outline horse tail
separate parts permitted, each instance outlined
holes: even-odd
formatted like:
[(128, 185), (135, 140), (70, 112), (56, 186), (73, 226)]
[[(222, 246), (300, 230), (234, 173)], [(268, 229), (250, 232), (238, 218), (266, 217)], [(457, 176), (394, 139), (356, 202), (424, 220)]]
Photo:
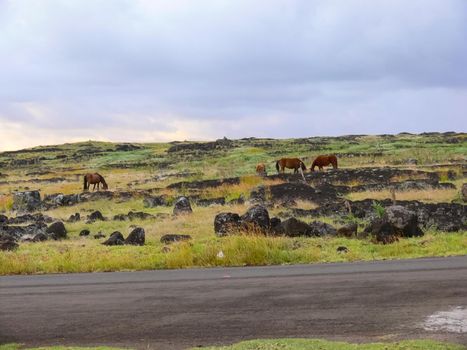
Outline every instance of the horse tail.
[(333, 156), (333, 163), (334, 169), (337, 169), (338, 168), (338, 164), (337, 157), (335, 156)]
[(87, 177), (85, 174), (83, 178), (84, 178), (84, 182), (83, 186), (84, 184), (83, 189), (84, 191), (87, 190), (87, 185), (88, 187), (87, 181)]
[(316, 166), (316, 161), (317, 163), (316, 159), (315, 159), (312, 164), (310, 168), (311, 171), (314, 171), (314, 169)]
[(279, 174), (279, 161), (280, 160), (276, 161), (276, 169)]
[(300, 165), (302, 170), (304, 171), (307, 170), (305, 165), (303, 161), (300, 161)]

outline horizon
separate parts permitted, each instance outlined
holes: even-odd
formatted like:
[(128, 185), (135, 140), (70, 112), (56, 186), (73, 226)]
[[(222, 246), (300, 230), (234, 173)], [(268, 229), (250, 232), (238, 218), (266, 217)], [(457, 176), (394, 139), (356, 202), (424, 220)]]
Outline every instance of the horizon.
[[(142, 142), (138, 141), (106, 140), (98, 140), (94, 139), (73, 141), (73, 142), (54, 143), (46, 144), (39, 144), (24, 148), (4, 150), (0, 150), (0, 153), (14, 152), (38, 148), (42, 147), (61, 146), (69, 144), (71, 145), (81, 143), (101, 143), (124, 144), (137, 144), (178, 143), (197, 143), (212, 142), (222, 140), (226, 136), (215, 139), (193, 140), (182, 140), (160, 141), (148, 141)], [(426, 131), (418, 133), (414, 133), (403, 131), (395, 133), (371, 134), (358, 134), (324, 135), (316, 135), (300, 137), (276, 137), (278, 138), (249, 136), (238, 138), (226, 138), (231, 141), (246, 139), (259, 139), (284, 140), (291, 139), (324, 138), (336, 138), (352, 136), (360, 136), (379, 137), (387, 135), (397, 136), (405, 134), (415, 136), (427, 134), (447, 134), (451, 133), (456, 134), (466, 134), (467, 132), (463, 131), (457, 131), (450, 130), (446, 131)]]
[(257, 0), (253, 1), (201, 0), (194, 5), (188, 0), (161, 1), (125, 0), (94, 2), (72, 0), (65, 3), (57, 0), (17, 1), (0, 1), (0, 114), (0, 152), (89, 140), (108, 142), (171, 142), (175, 140), (213, 140), (221, 138), (295, 138), (325, 135), (421, 133), (431, 129), (439, 132), (467, 130), (467, 69), (467, 2), (461, 0), (405, 2), (401, 0), (376, 3), (365, 0), (354, 0), (346, 2), (317, 0)]

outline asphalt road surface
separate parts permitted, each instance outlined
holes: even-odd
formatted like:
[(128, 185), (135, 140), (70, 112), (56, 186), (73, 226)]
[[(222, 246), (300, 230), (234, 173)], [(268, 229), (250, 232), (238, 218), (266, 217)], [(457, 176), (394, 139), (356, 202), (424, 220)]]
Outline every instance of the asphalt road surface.
[[(107, 273), (0, 277), (0, 343), (17, 342), (29, 345), (107, 345), (162, 349), (182, 349), (202, 345), (228, 344), (242, 340), (257, 338), (300, 337), (345, 340), (358, 342), (385, 341), (413, 338), (428, 338), (467, 344), (466, 324), (467, 300), (467, 256), (458, 257), (375, 262), (266, 267), (227, 268)], [(458, 319), (450, 320), (449, 312), (453, 312)]]

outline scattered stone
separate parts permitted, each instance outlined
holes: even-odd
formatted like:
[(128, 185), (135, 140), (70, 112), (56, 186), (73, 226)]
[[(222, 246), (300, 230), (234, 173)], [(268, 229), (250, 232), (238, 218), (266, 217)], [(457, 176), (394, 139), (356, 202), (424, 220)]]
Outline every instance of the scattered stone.
[(80, 218), (80, 213), (74, 213), (76, 214), (72, 214), (67, 221), (67, 222), (71, 223), (80, 221), (81, 217)]
[(339, 253), (347, 253), (349, 251), (347, 247), (343, 246), (338, 246), (340, 247), (337, 247), (336, 251)]
[(247, 210), (245, 214), (241, 216), (241, 220), (244, 225), (248, 228), (251, 226), (264, 230), (269, 229), (270, 225), (270, 220), (268, 210), (264, 206), (260, 205), (255, 205)]
[(98, 232), (97, 234), (93, 236), (95, 239), (99, 239), (107, 237), (101, 232)]
[(111, 246), (119, 245), (123, 245), (125, 242), (125, 240), (123, 236), (120, 232), (116, 231), (110, 235), (109, 239), (108, 239), (101, 244)]
[(270, 226), (272, 230), (273, 228), (273, 230), (281, 224), (281, 219), (277, 217), (274, 217), (270, 219)]
[(23, 224), (28, 222), (39, 223), (46, 223), (44, 222), (50, 223), (54, 221), (51, 217), (44, 215), (41, 213), (37, 213), (35, 214), (26, 214), (18, 216), (14, 218), (10, 218), (8, 221), (8, 224)]
[(382, 218), (378, 218), (374, 220), (365, 228), (365, 232), (371, 234), (378, 243), (388, 244), (397, 241), (399, 237), (406, 237), (423, 236), (423, 232), (418, 225), (418, 218), (416, 213), (398, 205), (394, 206), (386, 207), (385, 213)]
[(197, 201), (197, 205), (205, 207), (212, 205), (225, 205), (225, 198), (223, 197), (218, 197), (220, 198), (205, 199), (201, 199)]
[(138, 227), (133, 230), (125, 240), (125, 244), (138, 245), (142, 246), (145, 242), (145, 231), (142, 227)]
[(266, 190), (265, 186), (261, 185), (263, 186), (259, 186), (252, 190), (250, 194), (250, 199), (249, 199), (251, 203), (263, 204), (266, 200)]
[(47, 228), (46, 232), (52, 239), (56, 240), (65, 239), (67, 236), (67, 231), (62, 221), (57, 221), (51, 225)]
[(23, 192), (17, 192), (13, 194), (13, 204), (12, 209), (20, 212), (29, 211), (33, 211), (38, 210), (41, 206), (41, 199), (39, 191), (27, 191)]
[(240, 225), (240, 216), (235, 213), (221, 213), (217, 214), (214, 220), (214, 230), (217, 236), (224, 236), (234, 232), (239, 229)]
[(118, 214), (113, 217), (113, 220), (117, 221), (136, 220), (144, 220), (152, 218), (155, 218), (155, 216), (148, 213), (140, 212), (133, 212), (131, 211), (127, 214)]
[(90, 234), (90, 230), (86, 229), (84, 229), (80, 231), (79, 236), (89, 236)]
[(80, 194), (75, 194), (65, 195), (61, 193), (57, 193), (59, 194), (55, 194), (49, 195), (44, 197), (44, 202), (50, 204), (54, 206), (69, 206), (74, 205), (80, 202), (81, 201)]
[(126, 143), (124, 144), (117, 144), (115, 148), (115, 151), (121, 151), (125, 152), (137, 150), (142, 149), (143, 147), (132, 144)]
[(333, 226), (323, 222), (317, 221), (313, 221), (313, 222), (309, 224), (311, 228), (311, 235), (320, 237), (323, 236), (331, 235), (333, 236), (337, 234), (337, 231)]
[(358, 225), (355, 223), (350, 223), (346, 225), (341, 227), (337, 230), (337, 235), (350, 238), (352, 237), (356, 237), (357, 235)]
[(181, 196), (183, 197), (179, 197), (175, 202), (173, 212), (174, 215), (185, 214), (192, 213), (192, 210), (189, 199), (187, 197)]
[(164, 246), (161, 250), (162, 253), (169, 253), (171, 251), (170, 247), (166, 246)]
[(0, 224), (4, 224), (8, 223), (9, 220), (7, 216), (0, 214)]
[(44, 233), (42, 232), (37, 233), (32, 239), (32, 242), (39, 242), (48, 240), (48, 236)]
[(12, 251), (18, 248), (19, 246), (12, 238), (8, 238), (2, 237), (2, 239), (0, 239), (0, 250), (5, 251)]
[(93, 211), (88, 217), (88, 222), (93, 223), (91, 222), (100, 221), (105, 221), (105, 219), (100, 211)]
[(191, 238), (191, 236), (189, 235), (177, 234), (166, 234), (161, 237), (160, 242), (165, 244), (169, 244), (174, 242), (190, 240)]
[(278, 234), (290, 237), (307, 236), (312, 236), (312, 231), (310, 225), (293, 217), (283, 221), (277, 226), (272, 230), (277, 234)]
[(148, 197), (144, 198), (143, 203), (145, 207), (150, 208), (156, 207), (159, 206), (165, 206), (168, 204), (167, 200), (167, 196), (162, 195), (160, 196), (156, 196)]

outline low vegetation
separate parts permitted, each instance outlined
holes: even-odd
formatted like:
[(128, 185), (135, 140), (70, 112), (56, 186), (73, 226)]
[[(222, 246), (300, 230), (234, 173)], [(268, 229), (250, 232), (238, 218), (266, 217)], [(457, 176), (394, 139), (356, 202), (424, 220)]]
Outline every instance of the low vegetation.
[(243, 342), (229, 346), (197, 348), (204, 350), (309, 350), (313, 349), (320, 350), (465, 350), (466, 346), (437, 342), (425, 340), (416, 340), (404, 341), (393, 343), (354, 344), (342, 342), (336, 342), (321, 340), (299, 339), (280, 339), (276, 340), (255, 340)]
[[(149, 269), (284, 264), (409, 258), (429, 256), (445, 256), (467, 254), (467, 230), (447, 233), (428, 226), (423, 237), (403, 239), (388, 245), (377, 244), (370, 238), (319, 237), (309, 238), (272, 237), (245, 232), (241, 235), (218, 238), (214, 233), (213, 218), (220, 212), (244, 213), (250, 205), (248, 201), (252, 190), (260, 186), (268, 187), (286, 182), (286, 178), (270, 177), (262, 178), (254, 174), (255, 164), (265, 162), (269, 174), (275, 174), (274, 161), (283, 156), (299, 156), (308, 167), (316, 155), (331, 153), (338, 155), (340, 169), (381, 169), (388, 166), (395, 170), (403, 169), (422, 170), (436, 173), (441, 183), (451, 183), (452, 187), (412, 189), (395, 192), (396, 200), (432, 203), (464, 203), (459, 192), (465, 180), (463, 172), (467, 150), (467, 134), (439, 133), (420, 135), (409, 134), (372, 136), (319, 137), (283, 140), (261, 139), (223, 140), (207, 143), (135, 144), (131, 145), (99, 142), (87, 142), (35, 148), (21, 151), (0, 153), (0, 212), (12, 218), (21, 213), (13, 211), (13, 194), (18, 191), (39, 189), (42, 197), (56, 193), (73, 194), (82, 193), (82, 174), (97, 171), (104, 175), (111, 191), (133, 194), (130, 199), (94, 200), (70, 206), (59, 206), (42, 212), (56, 220), (64, 221), (68, 232), (68, 240), (32, 243), (22, 242), (16, 251), (0, 251), (0, 275), (43, 273), (133, 270)], [(101, 240), (92, 236), (100, 232), (108, 237), (115, 230), (127, 235), (134, 226), (143, 226), (146, 232), (146, 244), (142, 246), (103, 246)], [(356, 201), (367, 199), (374, 200), (373, 213), (380, 216), (384, 214), (383, 200), (393, 198), (393, 194), (388, 188), (352, 191), (337, 195), (337, 199)], [(227, 204), (203, 207), (192, 201), (193, 213), (187, 216), (172, 216), (173, 199), (182, 194), (201, 200), (222, 198)], [(298, 199), (287, 204), (278, 201), (271, 206), (269, 214), (283, 218), (291, 217), (293, 210), (311, 211), (319, 207), (320, 203), (308, 200)], [(360, 232), (368, 222), (350, 212), (347, 216), (305, 216), (299, 218), (306, 222), (318, 220), (340, 227), (348, 222), (356, 222)], [(182, 181), (186, 183), (203, 180), (232, 178), (238, 176), (239, 180), (235, 183), (203, 188), (167, 187)], [(145, 207), (142, 195), (133, 195), (139, 191), (168, 198), (168, 206)], [(157, 216), (147, 220), (124, 221), (112, 220), (115, 215), (131, 212), (140, 211)], [(192, 236), (190, 241), (165, 245), (159, 241), (164, 234), (183, 234)], [(390, 181), (396, 182), (425, 179), (427, 173), (395, 175)], [(367, 185), (361, 179), (349, 178), (342, 182), (336, 181), (334, 185), (347, 187)], [(86, 223), (86, 216), (98, 209), (109, 220)], [(80, 213), (82, 220), (72, 223), (65, 221), (74, 213)], [(80, 237), (79, 232), (88, 228), (92, 234), (87, 237)], [(309, 184), (320, 187), (321, 181), (317, 178)], [(337, 247), (348, 248), (338, 252)]]
[[(319, 350), (463, 350), (467, 349), (464, 345), (452, 344), (427, 340), (410, 340), (391, 343), (350, 344), (352, 343), (307, 339), (272, 339), (270, 340), (252, 340), (238, 343), (233, 345), (209, 347), (198, 347), (195, 349), (208, 350), (310, 350), (314, 349)], [(18, 344), (7, 344), (5, 345), (0, 345), (0, 350), (118, 350), (118, 348), (108, 347), (75, 347), (59, 346), (28, 348), (22, 347)]]

